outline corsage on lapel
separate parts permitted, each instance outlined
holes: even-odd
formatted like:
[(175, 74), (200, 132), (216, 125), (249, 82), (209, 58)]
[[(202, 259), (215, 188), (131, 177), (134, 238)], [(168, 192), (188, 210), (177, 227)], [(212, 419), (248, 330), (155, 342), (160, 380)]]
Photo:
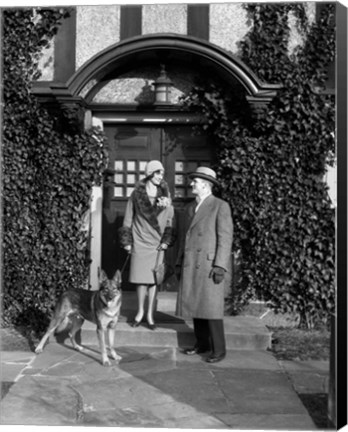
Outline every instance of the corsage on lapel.
[(160, 235), (161, 233), (160, 228), (158, 222), (157, 215), (166, 208), (171, 205), (170, 192), (167, 183), (163, 180), (157, 189), (157, 197), (155, 201), (154, 205), (152, 205), (148, 196), (146, 192), (146, 183), (142, 180), (137, 183), (135, 187), (134, 191), (132, 195), (133, 203), (136, 212), (138, 212)]

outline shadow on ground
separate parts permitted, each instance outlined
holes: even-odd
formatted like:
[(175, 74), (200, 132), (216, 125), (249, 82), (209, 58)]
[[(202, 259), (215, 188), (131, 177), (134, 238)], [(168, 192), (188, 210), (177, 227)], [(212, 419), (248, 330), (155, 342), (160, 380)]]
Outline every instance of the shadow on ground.
[(325, 429), (329, 428), (327, 413), (328, 405), (328, 395), (325, 393), (314, 393), (312, 394), (298, 394), (298, 395), (311, 417), (318, 429)]

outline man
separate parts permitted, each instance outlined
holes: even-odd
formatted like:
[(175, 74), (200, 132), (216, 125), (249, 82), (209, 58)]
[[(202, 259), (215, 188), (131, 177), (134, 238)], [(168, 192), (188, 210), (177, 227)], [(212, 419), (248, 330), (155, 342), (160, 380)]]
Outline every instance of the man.
[(196, 195), (196, 200), (188, 204), (185, 210), (184, 238), (179, 248), (176, 270), (180, 282), (178, 294), (176, 314), (184, 318), (193, 318), (194, 332), (196, 339), (196, 343), (194, 347), (184, 350), (185, 354), (192, 355), (211, 351), (206, 361), (212, 363), (221, 361), (226, 355), (226, 347), (223, 320), (224, 312), (224, 281), (225, 273), (230, 266), (233, 232), (233, 224), (229, 204), (211, 194), (213, 185), (218, 185), (215, 171), (207, 167), (198, 167), (194, 173), (189, 174), (193, 194)]

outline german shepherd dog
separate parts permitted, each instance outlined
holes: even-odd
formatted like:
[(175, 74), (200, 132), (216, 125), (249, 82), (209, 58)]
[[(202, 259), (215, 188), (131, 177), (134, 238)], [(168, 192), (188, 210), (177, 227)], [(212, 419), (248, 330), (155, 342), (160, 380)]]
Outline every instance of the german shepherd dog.
[(85, 320), (95, 323), (97, 327), (97, 333), (102, 359), (103, 366), (110, 366), (110, 362), (108, 358), (106, 346), (106, 333), (108, 333), (109, 348), (111, 357), (117, 361), (122, 359), (116, 352), (114, 348), (114, 334), (116, 325), (120, 315), (122, 297), (121, 284), (121, 273), (118, 269), (113, 277), (110, 281), (104, 271), (102, 270), (99, 280), (99, 291), (89, 291), (85, 289), (71, 289), (63, 293), (56, 306), (53, 317), (46, 332), (35, 349), (35, 353), (38, 354), (42, 352), (46, 342), (54, 332), (58, 333), (68, 328), (69, 337), (75, 350), (82, 351), (83, 347), (76, 342), (75, 336)]

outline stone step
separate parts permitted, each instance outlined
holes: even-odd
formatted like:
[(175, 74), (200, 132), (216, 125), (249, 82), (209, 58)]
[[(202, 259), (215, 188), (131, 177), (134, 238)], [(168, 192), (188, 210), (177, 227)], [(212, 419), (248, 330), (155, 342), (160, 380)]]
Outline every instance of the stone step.
[[(115, 341), (115, 346), (154, 346), (177, 347), (192, 346), (195, 341), (192, 321), (176, 321), (173, 317), (173, 322), (168, 322), (156, 321), (157, 328), (154, 330), (150, 330), (145, 322), (136, 328), (131, 327), (130, 322), (126, 320), (122, 317), (118, 323), (116, 328)], [(258, 318), (252, 317), (229, 317), (224, 318), (225, 333), (227, 349), (232, 350), (267, 350), (271, 345), (271, 332), (262, 324)], [(97, 341), (96, 328), (94, 324), (86, 321), (83, 326), (81, 332), (81, 343), (87, 345), (96, 345)]]
[[(115, 346), (154, 346), (177, 347), (190, 346), (194, 344), (195, 340), (193, 332), (193, 325), (192, 320), (184, 320), (175, 316), (175, 309), (177, 292), (158, 292), (156, 310), (154, 317), (157, 326), (156, 330), (149, 330), (145, 321), (138, 328), (132, 328), (130, 324), (134, 319), (137, 308), (137, 302), (136, 293), (125, 291), (123, 295), (121, 314), (119, 321), (116, 328)], [(225, 316), (224, 323), (227, 349), (232, 350), (265, 350), (271, 347), (271, 333), (259, 318), (251, 316)], [(81, 343), (87, 345), (97, 345), (96, 326), (86, 320), (81, 330)], [(57, 340), (62, 343), (65, 339), (66, 335), (58, 335)]]

